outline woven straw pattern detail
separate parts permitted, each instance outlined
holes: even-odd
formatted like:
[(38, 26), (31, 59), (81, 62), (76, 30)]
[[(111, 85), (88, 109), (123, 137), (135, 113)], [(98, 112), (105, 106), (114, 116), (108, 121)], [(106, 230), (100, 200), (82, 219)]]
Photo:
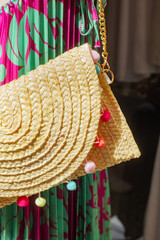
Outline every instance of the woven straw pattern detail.
[[(138, 147), (135, 141), (131, 131), (129, 127), (117, 101), (112, 92), (110, 87), (107, 82), (106, 76), (105, 74), (99, 76), (100, 87), (104, 89), (101, 96), (101, 104), (103, 109), (108, 109), (111, 114), (111, 119), (107, 123), (99, 121), (98, 136), (104, 140), (106, 145), (104, 149), (98, 149), (94, 144), (88, 155), (87, 158), (93, 160), (96, 164), (96, 171), (104, 169), (129, 160), (133, 158), (137, 158), (141, 155)], [(76, 178), (81, 175), (85, 175), (84, 166), (81, 165), (79, 169), (71, 176), (71, 180), (72, 179)]]
[(100, 81), (101, 86), (104, 90), (102, 94), (102, 101), (101, 101), (103, 109), (107, 108), (110, 112), (111, 113), (111, 117), (110, 121), (106, 124), (105, 123), (101, 123), (99, 127), (99, 131), (106, 143), (106, 148), (102, 149), (101, 150), (102, 153), (106, 162), (107, 167), (112, 166), (131, 159), (133, 158), (137, 158), (140, 156), (140, 152), (130, 129), (122, 112), (119, 106), (117, 101), (112, 92), (109, 85), (106, 82), (105, 77), (101, 76)]
[(84, 45), (67, 52), (58, 57), (54, 60), (50, 60), (47, 64), (39, 66), (36, 70), (29, 72), (26, 76), (22, 76), (17, 80), (5, 85), (0, 88), (0, 92), (5, 92), (3, 100), (1, 99), (3, 108), (1, 118), (5, 117), (6, 125), (1, 124), (0, 159), (0, 188), (1, 200), (8, 197), (8, 202), (14, 200), (9, 198), (24, 195), (28, 196), (51, 187), (65, 181), (75, 172), (85, 159), (94, 142), (97, 132), (100, 115), (100, 103), (99, 82), (88, 44)]
[(12, 198), (0, 198), (0, 208), (2, 208), (6, 206), (6, 205), (10, 205), (15, 202), (16, 202), (17, 198), (18, 197), (14, 197)]

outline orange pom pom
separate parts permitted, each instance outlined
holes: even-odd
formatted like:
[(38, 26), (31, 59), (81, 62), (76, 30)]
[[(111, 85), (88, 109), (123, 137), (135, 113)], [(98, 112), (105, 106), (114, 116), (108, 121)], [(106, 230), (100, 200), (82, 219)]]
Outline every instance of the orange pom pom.
[(99, 148), (104, 148), (105, 147), (105, 143), (104, 140), (98, 137), (97, 137), (95, 141), (95, 145)]

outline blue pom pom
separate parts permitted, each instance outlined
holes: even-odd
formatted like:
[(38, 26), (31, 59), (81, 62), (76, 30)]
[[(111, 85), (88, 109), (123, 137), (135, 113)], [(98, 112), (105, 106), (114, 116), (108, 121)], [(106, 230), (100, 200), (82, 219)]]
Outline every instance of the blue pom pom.
[(70, 181), (67, 185), (67, 189), (70, 191), (72, 191), (76, 190), (77, 187), (75, 182), (74, 181)]
[(97, 64), (96, 67), (97, 75), (99, 75), (101, 71), (99, 66)]

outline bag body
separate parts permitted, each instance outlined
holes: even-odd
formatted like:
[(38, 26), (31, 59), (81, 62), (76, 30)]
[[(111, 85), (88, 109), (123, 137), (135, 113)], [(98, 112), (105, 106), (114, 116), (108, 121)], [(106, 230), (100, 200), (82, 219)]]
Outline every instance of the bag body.
[[(90, 48), (88, 44), (83, 45), (72, 49), (43, 65), (38, 66), (36, 69), (5, 85), (0, 87), (0, 92), (1, 96), (0, 103), (3, 106), (0, 112), (1, 125), (0, 132), (0, 158), (1, 162), (0, 175), (0, 192), (2, 204), (7, 204), (21, 196), (25, 195), (29, 196), (43, 191), (59, 184), (86, 174), (84, 167), (86, 160), (92, 160), (96, 166), (94, 172), (133, 158), (139, 157), (140, 153), (129, 128), (117, 102), (107, 82), (104, 74), (97, 75), (96, 69), (90, 53)], [(103, 108), (107, 108), (111, 115), (109, 122), (100, 121), (101, 107), (101, 103)], [(97, 134), (103, 138), (106, 144), (104, 148), (100, 149), (94, 144)], [(102, 94), (99, 88), (103, 89)]]

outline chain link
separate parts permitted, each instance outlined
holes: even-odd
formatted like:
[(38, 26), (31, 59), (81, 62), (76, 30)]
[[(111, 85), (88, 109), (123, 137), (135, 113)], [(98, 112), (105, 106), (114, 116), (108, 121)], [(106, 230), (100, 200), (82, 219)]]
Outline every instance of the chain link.
[(100, 33), (102, 45), (102, 55), (104, 62), (102, 64), (102, 73), (106, 72), (107, 73), (110, 75), (111, 79), (110, 78), (111, 82), (111, 84), (114, 80), (114, 75), (110, 68), (110, 66), (108, 62), (108, 58), (107, 45), (107, 40), (106, 25), (104, 9), (103, 4), (103, 0), (99, 0), (99, 23)]

